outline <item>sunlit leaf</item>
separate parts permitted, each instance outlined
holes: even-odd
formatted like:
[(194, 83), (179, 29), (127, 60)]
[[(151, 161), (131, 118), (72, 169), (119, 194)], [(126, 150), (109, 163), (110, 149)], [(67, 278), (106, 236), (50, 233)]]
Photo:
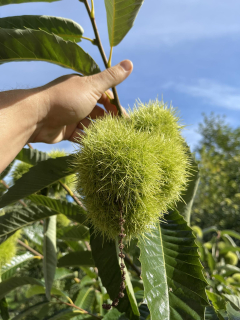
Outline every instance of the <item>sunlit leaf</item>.
[(145, 0), (131, 0), (127, 1), (117, 0), (105, 0), (105, 4), (107, 15), (107, 19), (109, 39), (110, 44), (112, 47), (118, 45), (129, 31), (132, 27), (139, 10)]
[(40, 29), (49, 33), (53, 33), (59, 36), (65, 40), (69, 40), (73, 41), (78, 42), (80, 41), (84, 31), (82, 27), (77, 23), (73, 20), (59, 17), (48, 16), (44, 15), (24, 15), (20, 16), (13, 16), (2, 18), (0, 18), (0, 28), (11, 29), (25, 29), (27, 28), (36, 30), (40, 30)]
[(203, 268), (199, 260), (198, 252), (198, 248), (194, 240), (195, 238), (183, 217), (176, 212), (174, 213), (166, 214), (164, 222), (152, 227), (151, 232), (145, 234), (145, 237), (139, 240), (139, 246), (141, 251), (140, 258), (142, 269), (142, 277), (145, 290), (145, 295), (152, 318), (160, 320), (184, 320), (188, 319), (201, 320), (204, 318), (204, 314), (205, 308), (208, 304), (205, 289), (207, 284), (202, 272)]
[(238, 310), (238, 311), (233, 308), (230, 303), (231, 302), (227, 302), (226, 307), (227, 312), (229, 319), (230, 320), (240, 320), (240, 310)]
[(80, 290), (74, 303), (79, 307), (85, 310), (90, 311), (95, 299), (95, 292), (93, 288), (91, 287), (85, 287)]
[(30, 2), (51, 2), (60, 1), (58, 0), (0, 0), (0, 6), (11, 4), (29, 3)]
[(0, 29), (0, 63), (15, 61), (44, 61), (56, 64), (60, 66), (74, 70), (85, 75), (93, 75), (101, 71), (93, 59), (83, 49), (73, 42), (64, 40), (60, 37), (56, 35), (47, 33), (48, 32), (28, 29), (24, 30), (20, 29)]
[(27, 163), (33, 166), (37, 164), (38, 162), (43, 161), (44, 161), (50, 158), (47, 154), (47, 153), (40, 151), (36, 149), (31, 149), (23, 148), (16, 157), (16, 159)]
[(3, 266), (0, 273), (2, 281), (6, 280), (14, 276), (19, 268), (23, 268), (31, 261), (35, 258), (33, 255), (28, 252), (24, 253), (26, 254), (15, 256), (11, 261), (11, 262)]
[(52, 216), (44, 220), (44, 235), (43, 256), (44, 256), (43, 261), (43, 269), (46, 291), (46, 296), (49, 301), (51, 298), (51, 290), (55, 275), (55, 272), (57, 264), (57, 258), (56, 237), (56, 216)]

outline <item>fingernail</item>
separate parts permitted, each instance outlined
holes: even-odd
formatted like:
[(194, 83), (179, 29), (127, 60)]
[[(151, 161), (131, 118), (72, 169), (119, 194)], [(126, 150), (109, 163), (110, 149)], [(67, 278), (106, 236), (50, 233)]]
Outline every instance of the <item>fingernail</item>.
[(131, 61), (127, 60), (125, 60), (120, 63), (120, 64), (123, 69), (127, 72), (131, 70), (133, 66)]

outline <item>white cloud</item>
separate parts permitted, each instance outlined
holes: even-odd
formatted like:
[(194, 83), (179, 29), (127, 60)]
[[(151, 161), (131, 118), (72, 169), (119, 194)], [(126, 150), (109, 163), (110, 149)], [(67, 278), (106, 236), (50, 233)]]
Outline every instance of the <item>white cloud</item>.
[(194, 97), (198, 97), (203, 98), (205, 104), (209, 104), (218, 107), (222, 107), (226, 109), (233, 110), (240, 110), (240, 88), (234, 87), (224, 84), (219, 83), (215, 81), (204, 79), (200, 79), (194, 84), (174, 84), (173, 86), (176, 90)]

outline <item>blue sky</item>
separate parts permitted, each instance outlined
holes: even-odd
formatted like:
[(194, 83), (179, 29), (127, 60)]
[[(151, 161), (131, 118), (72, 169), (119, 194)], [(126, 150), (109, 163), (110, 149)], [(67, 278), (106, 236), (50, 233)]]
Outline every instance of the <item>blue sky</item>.
[[(143, 5), (136, 20), (133, 28), (121, 43), (113, 50), (113, 65), (124, 59), (133, 60), (134, 70), (131, 76), (123, 83), (118, 88), (121, 104), (126, 108), (133, 106), (136, 99), (146, 102), (157, 97), (161, 98), (178, 108), (181, 118), (186, 126), (184, 133), (188, 143), (194, 148), (200, 137), (197, 133), (198, 124), (202, 119), (202, 112), (209, 114), (213, 112), (226, 115), (228, 123), (234, 127), (240, 126), (240, 21), (239, 17), (240, 5), (239, 0), (210, 0), (146, 0)], [(0, 90), (7, 90), (19, 88), (30, 88), (42, 85), (62, 75), (73, 72), (58, 66), (43, 62), (13, 62), (0, 65)], [(86, 37), (93, 38), (93, 32), (83, 4), (77, 0), (64, 0), (51, 3), (31, 3), (0, 6), (0, 17), (28, 14), (34, 14), (60, 16), (75, 20), (84, 27)], [(104, 0), (95, 0), (96, 18), (103, 45), (108, 56), (109, 49)], [(64, 148), (68, 153), (74, 149), (70, 142), (65, 141), (57, 145), (36, 144), (33, 146), (43, 151), (50, 151), (53, 147)], [(103, 70), (103, 65), (97, 48), (86, 41), (82, 41), (80, 45), (91, 54)]]

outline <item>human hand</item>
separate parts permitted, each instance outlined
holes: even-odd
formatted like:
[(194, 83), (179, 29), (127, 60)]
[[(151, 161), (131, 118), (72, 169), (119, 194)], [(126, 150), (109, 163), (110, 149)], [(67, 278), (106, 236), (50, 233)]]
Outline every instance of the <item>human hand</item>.
[[(132, 63), (128, 60), (124, 60), (119, 64), (93, 76), (81, 77), (78, 75), (69, 75), (63, 76), (38, 89), (43, 93), (45, 103), (38, 106), (38, 122), (36, 128), (28, 142), (56, 143), (62, 140), (66, 140), (75, 141), (76, 137), (83, 134), (84, 127), (88, 127), (91, 123), (90, 117), (92, 120), (103, 116), (107, 112), (117, 116), (117, 107), (111, 103), (105, 92), (112, 97), (112, 92), (106, 90), (120, 83), (129, 76), (133, 68)], [(102, 104), (105, 108), (105, 110), (96, 104)]]

